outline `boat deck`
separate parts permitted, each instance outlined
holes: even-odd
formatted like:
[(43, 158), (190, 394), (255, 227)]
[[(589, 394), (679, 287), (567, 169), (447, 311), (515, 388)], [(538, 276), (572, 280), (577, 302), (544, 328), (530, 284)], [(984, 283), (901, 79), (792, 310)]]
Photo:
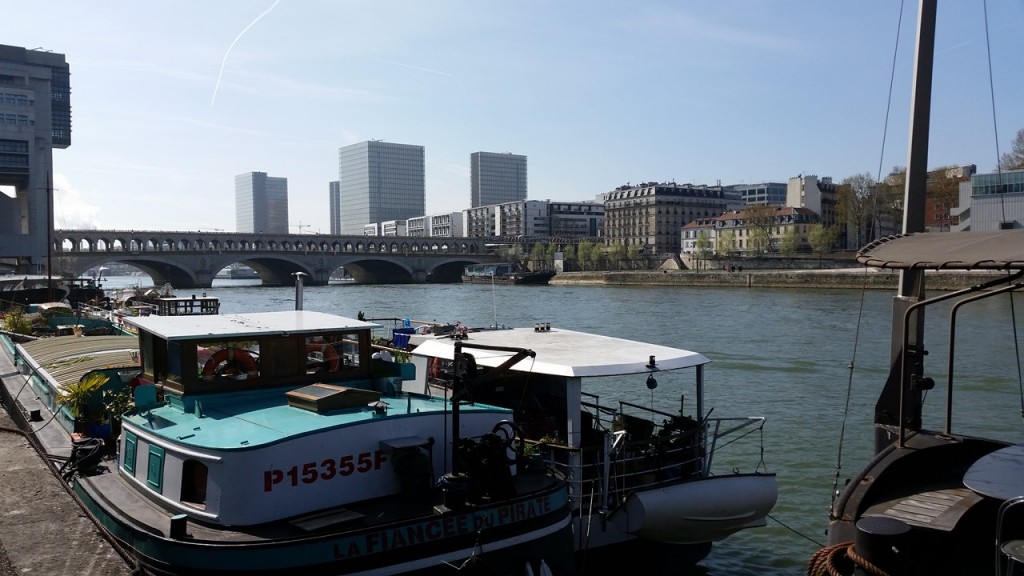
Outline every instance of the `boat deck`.
[[(320, 432), (329, 429), (356, 425), (383, 418), (397, 418), (450, 411), (450, 406), (443, 398), (422, 395), (380, 396), (379, 402), (386, 406), (386, 413), (380, 414), (374, 406), (368, 405), (318, 412), (289, 405), (287, 395), (294, 387), (247, 392), (207, 395), (196, 400), (197, 408), (190, 412), (183, 411), (179, 406), (166, 404), (126, 416), (124, 420), (152, 434), (175, 440), (186, 438), (190, 445), (199, 448), (224, 450), (247, 449), (276, 442), (282, 439)], [(462, 412), (511, 412), (506, 409), (482, 404), (461, 405)]]

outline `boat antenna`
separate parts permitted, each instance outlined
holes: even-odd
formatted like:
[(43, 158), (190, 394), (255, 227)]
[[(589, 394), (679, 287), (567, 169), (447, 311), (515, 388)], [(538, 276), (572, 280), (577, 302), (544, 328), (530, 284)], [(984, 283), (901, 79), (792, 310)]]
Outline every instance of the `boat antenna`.
[(308, 275), (302, 271), (291, 274), (296, 277), (295, 286), (295, 310), (303, 310), (303, 277)]
[(491, 274), (492, 300), (492, 306), (493, 310), (494, 320), (493, 328), (497, 329), (498, 325), (497, 320), (496, 304), (496, 300), (494, 280), (494, 272), (492, 269)]

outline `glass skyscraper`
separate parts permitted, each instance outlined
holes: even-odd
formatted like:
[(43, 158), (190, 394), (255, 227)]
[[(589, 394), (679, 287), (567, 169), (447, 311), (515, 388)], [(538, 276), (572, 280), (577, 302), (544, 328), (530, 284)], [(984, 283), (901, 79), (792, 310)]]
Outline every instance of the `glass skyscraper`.
[(395, 220), (404, 220), (425, 215), (425, 159), (423, 146), (374, 141), (368, 141), (339, 148), (339, 173), (341, 234), (362, 235), (365, 225)]
[(288, 192), (287, 179), (282, 177), (271, 177), (263, 172), (250, 172), (235, 176), (236, 231), (244, 233), (265, 233), (288, 234)]
[(476, 152), (471, 154), (471, 208), (523, 201), (527, 199), (527, 156), (506, 153)]

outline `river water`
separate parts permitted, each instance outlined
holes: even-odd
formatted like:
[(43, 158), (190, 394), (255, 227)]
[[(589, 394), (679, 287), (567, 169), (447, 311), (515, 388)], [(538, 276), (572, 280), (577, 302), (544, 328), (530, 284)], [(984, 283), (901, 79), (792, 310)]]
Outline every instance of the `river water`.
[[(361, 311), (369, 318), (393, 317), (463, 323), (470, 326), (529, 326), (541, 321), (563, 328), (598, 332), (699, 351), (713, 361), (706, 371), (706, 398), (716, 417), (765, 415), (765, 465), (778, 475), (779, 498), (766, 527), (740, 532), (717, 544), (693, 574), (716, 576), (774, 576), (804, 574), (809, 558), (825, 542), (828, 511), (837, 476), (840, 485), (871, 457), (873, 405), (888, 371), (892, 292), (876, 290), (697, 288), (692, 287), (550, 286), (496, 286), (452, 284), (375, 285), (340, 284), (303, 289), (303, 308), (354, 317)], [(956, 333), (957, 363), (953, 370), (958, 379), (954, 430), (1024, 441), (1021, 420), (1022, 403), (1011, 319), (1012, 303), (1007, 299), (977, 303), (961, 312)], [(221, 298), (223, 313), (295, 309), (295, 288), (263, 288), (247, 280), (217, 280), (207, 294)], [(926, 399), (925, 425), (941, 428), (947, 367), (949, 307), (929, 312), (926, 375), (936, 380), (936, 389)], [(114, 277), (105, 282), (107, 288), (135, 283), (136, 279)], [(645, 381), (637, 380), (636, 387), (646, 395)]]

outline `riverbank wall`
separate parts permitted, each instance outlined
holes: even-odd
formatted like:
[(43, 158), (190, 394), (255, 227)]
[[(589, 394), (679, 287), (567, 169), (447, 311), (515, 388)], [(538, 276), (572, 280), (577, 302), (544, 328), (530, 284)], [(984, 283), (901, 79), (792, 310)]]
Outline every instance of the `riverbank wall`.
[[(763, 288), (848, 289), (871, 289), (896, 290), (898, 286), (899, 271), (872, 268), (842, 268), (814, 270), (754, 270), (715, 271), (672, 270), (561, 272), (549, 282), (554, 285), (624, 285)], [(975, 285), (1005, 275), (1005, 273), (985, 271), (927, 271), (925, 283), (927, 288), (933, 290), (955, 290)]]

